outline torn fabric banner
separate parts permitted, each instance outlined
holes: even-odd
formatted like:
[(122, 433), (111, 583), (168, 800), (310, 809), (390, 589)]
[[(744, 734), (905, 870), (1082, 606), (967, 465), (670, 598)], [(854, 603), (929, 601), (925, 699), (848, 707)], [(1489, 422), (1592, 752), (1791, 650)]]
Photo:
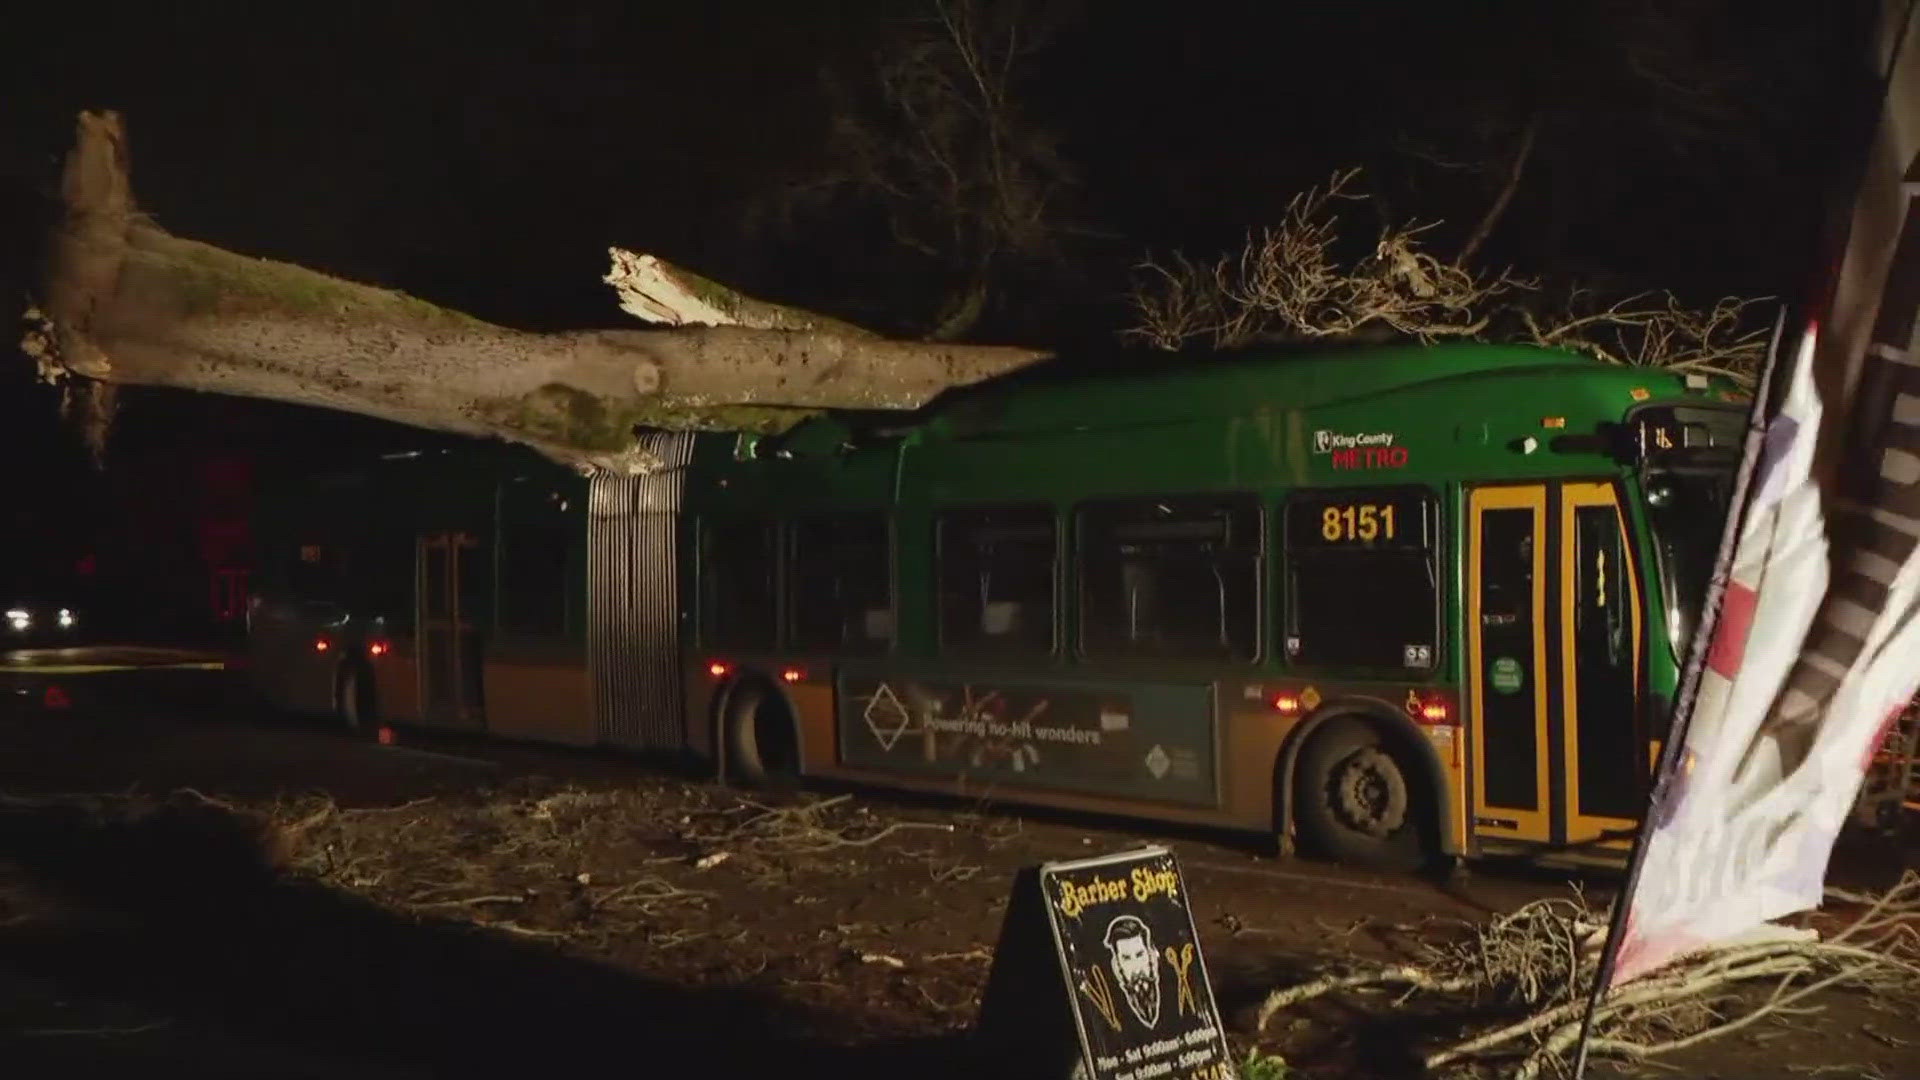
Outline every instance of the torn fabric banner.
[(1911, 0), (1884, 6), (1874, 60), (1887, 75), (1877, 124), (1831, 280), (1810, 305), (1791, 357), (1776, 354), (1775, 391), (1757, 404), (1763, 425), (1752, 438), (1718, 610), (1700, 661), (1692, 707), (1664, 763), (1629, 886), (1625, 929), (1608, 985), (1619, 985), (1686, 953), (1759, 931), (1768, 921), (1819, 905), (1830, 854), (1875, 750), (1920, 681), (1920, 360), (1914, 337), (1920, 294), (1920, 31)]

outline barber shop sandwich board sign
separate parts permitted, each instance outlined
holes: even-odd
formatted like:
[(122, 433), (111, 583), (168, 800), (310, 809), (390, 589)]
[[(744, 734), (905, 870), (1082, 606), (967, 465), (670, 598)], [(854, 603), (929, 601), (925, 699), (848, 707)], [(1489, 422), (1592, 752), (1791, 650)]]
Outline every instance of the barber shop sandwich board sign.
[[(988, 1045), (1019, 1056), (1040, 1073), (1100, 1080), (1231, 1080), (1235, 1075), (1200, 950), (1184, 879), (1170, 850), (1152, 847), (1079, 861), (1046, 864), (1022, 872), (1015, 883), (982, 1004), (979, 1031)], [(1035, 1051), (1053, 1061), (1033, 1061)]]

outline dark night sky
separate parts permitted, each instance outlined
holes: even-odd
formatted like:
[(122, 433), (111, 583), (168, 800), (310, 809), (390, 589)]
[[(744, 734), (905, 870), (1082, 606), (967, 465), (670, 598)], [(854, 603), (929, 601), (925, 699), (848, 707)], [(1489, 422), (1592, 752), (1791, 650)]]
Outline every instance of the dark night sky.
[[(821, 224), (801, 235), (745, 229), (754, 198), (821, 165), (831, 118), (822, 73), (858, 80), (909, 0), (573, 4), (219, 5), (66, 5), (74, 17), (7, 18), (12, 42), (0, 82), (7, 117), (0, 166), (11, 199), (45, 181), (79, 107), (118, 107), (131, 128), (135, 189), (144, 207), (173, 232), (402, 289), (508, 324), (538, 328), (623, 322), (600, 278), (608, 243), (658, 253), (765, 295), (859, 314), (897, 299), (877, 292), (900, 256), (867, 231)], [(1528, 272), (1677, 287), (1699, 296), (1790, 291), (1807, 271), (1808, 239), (1835, 156), (1834, 91), (1855, 55), (1842, 5), (1624, 0), (1580, 4), (1185, 0), (1160, 6), (1082, 3), (1022, 92), (1025, 109), (1056, 132), (1079, 181), (1067, 210), (1087, 229), (1073, 242), (1071, 283), (1036, 289), (985, 325), (985, 336), (1045, 340), (1111, 334), (1126, 270), (1148, 249), (1212, 250), (1277, 215), (1289, 196), (1343, 165), (1359, 165), (1396, 215), (1454, 222), (1434, 237), (1444, 248), (1492, 197), (1483, 180), (1427, 164), (1405, 150), (1413, 139), (1453, 154), (1501, 157), (1531, 109), (1546, 117), (1540, 152), (1486, 254)], [(248, 437), (206, 409), (183, 414), (176, 435), (217, 441)], [(60, 447), (41, 426), (10, 425), (16, 455)], [(1654, 7), (1675, 13), (1650, 25), (1634, 13)]]
[[(855, 73), (908, 0), (824, 0), (795, 6), (738, 1), (638, 3), (325, 5), (292, 13), (219, 15), (219, 5), (126, 5), (123, 14), (84, 21), (17, 37), (5, 97), (21, 123), (13, 149), (59, 146), (75, 107), (108, 104), (128, 114), (141, 201), (173, 231), (404, 286), (518, 323), (615, 319), (597, 282), (606, 243), (658, 251), (714, 271), (759, 263), (735, 227), (741, 200), (817, 150), (827, 123), (820, 71)], [(1191, 0), (1155, 7), (1084, 4), (1028, 89), (1031, 110), (1062, 132), (1091, 219), (1137, 253), (1146, 244), (1207, 244), (1274, 217), (1289, 194), (1343, 164), (1368, 164), (1405, 215), (1463, 217), (1478, 207), (1393, 147), (1397, 135), (1465, 125), (1482, 113), (1550, 101), (1592, 151), (1580, 176), (1541, 174), (1523, 194), (1511, 231), (1536, 227), (1556, 193), (1571, 203), (1572, 257), (1637, 270), (1651, 258), (1709, 287), (1754, 287), (1771, 269), (1750, 257), (1771, 238), (1769, 197), (1804, 185), (1819, 115), (1804, 108), (1833, 59), (1838, 7), (1667, 2), (1681, 12), (1739, 11), (1740, 19), (1674, 19), (1660, 48), (1686, 50), (1674, 70), (1707, 83), (1718, 64), (1739, 63), (1739, 112), (1717, 121), (1761, 148), (1699, 144), (1696, 163), (1659, 150), (1646, 93), (1620, 93), (1616, 74), (1646, 60), (1644, 43), (1595, 34), (1640, 32), (1625, 20), (1567, 13), (1635, 9), (1636, 3), (1280, 3)], [(1511, 256), (1534, 254), (1508, 236)]]

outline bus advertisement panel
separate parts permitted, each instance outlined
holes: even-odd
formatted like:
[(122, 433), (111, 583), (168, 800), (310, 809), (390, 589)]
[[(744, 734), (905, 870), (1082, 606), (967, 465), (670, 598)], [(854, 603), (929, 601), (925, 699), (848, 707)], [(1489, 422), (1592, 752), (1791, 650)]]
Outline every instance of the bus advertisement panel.
[(1209, 806), (1215, 802), (1213, 695), (1211, 686), (1041, 681), (996, 677), (969, 678), (950, 672), (904, 675), (896, 670), (849, 665), (840, 676), (839, 749), (846, 764), (903, 774), (1076, 791), (1153, 802)]

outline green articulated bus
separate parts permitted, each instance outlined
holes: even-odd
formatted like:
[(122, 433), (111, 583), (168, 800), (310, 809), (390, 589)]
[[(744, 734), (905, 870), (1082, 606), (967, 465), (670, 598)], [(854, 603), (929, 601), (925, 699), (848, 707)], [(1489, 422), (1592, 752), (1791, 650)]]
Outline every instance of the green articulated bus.
[(1748, 401), (1728, 383), (1529, 348), (1458, 343), (1189, 358), (1086, 375), (1038, 369), (945, 395), (918, 414), (817, 416), (781, 437), (664, 432), (642, 436), (662, 467), (644, 476), (581, 476), (501, 445), (441, 446), (352, 466), (280, 491), (261, 523), (271, 556), (249, 610), (252, 673), (272, 701), (360, 725), (419, 725), (526, 739), (695, 754), (735, 782), (799, 776), (1278, 835), (1282, 844), (1377, 867), (1504, 851), (1616, 861), (1629, 843), (1715, 553), (1747, 423)]

